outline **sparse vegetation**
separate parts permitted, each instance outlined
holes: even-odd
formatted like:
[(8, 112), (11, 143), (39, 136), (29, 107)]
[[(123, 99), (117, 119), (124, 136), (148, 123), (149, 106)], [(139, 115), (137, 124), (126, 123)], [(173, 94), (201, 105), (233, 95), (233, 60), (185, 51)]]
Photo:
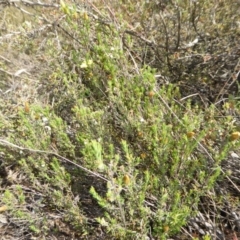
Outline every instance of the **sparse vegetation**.
[[(128, 0), (108, 3), (100, 1), (86, 1), (85, 5), (64, 1), (59, 4), (26, 2), (15, 3), (10, 7), (3, 5), (2, 30), (0, 41), (0, 79), (1, 100), (0, 129), (1, 133), (0, 144), (1, 163), (0, 168), (1, 193), (0, 204), (0, 234), (8, 234), (9, 238), (17, 239), (177, 239), (229, 239), (230, 234), (239, 234), (239, 196), (240, 192), (239, 163), (240, 130), (238, 116), (240, 112), (238, 90), (240, 70), (238, 42), (240, 30), (238, 15), (239, 1), (134, 1)], [(22, 19), (14, 15), (17, 6)]]

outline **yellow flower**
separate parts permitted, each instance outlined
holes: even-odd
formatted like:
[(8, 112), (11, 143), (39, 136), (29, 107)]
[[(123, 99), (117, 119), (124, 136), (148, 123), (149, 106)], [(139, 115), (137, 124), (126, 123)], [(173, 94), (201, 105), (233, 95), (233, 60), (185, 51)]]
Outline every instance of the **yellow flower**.
[(8, 210), (8, 206), (6, 205), (4, 205), (0, 207), (0, 212), (4, 212)]
[(154, 98), (152, 97), (156, 94), (155, 93), (154, 91), (149, 91), (148, 94), (149, 98)]
[(25, 113), (29, 113), (30, 111), (29, 103), (27, 102), (25, 102), (24, 107), (24, 109)]
[(191, 131), (192, 132), (189, 132), (186, 134), (188, 138), (193, 138), (195, 136), (195, 132)]
[(168, 232), (169, 232), (169, 226), (168, 225), (164, 225), (163, 228), (163, 229), (165, 233)]
[(91, 59), (87, 60), (83, 61), (83, 62), (80, 66), (80, 68), (87, 68), (93, 64), (93, 61)]
[(240, 138), (240, 132), (233, 132), (230, 137), (231, 142), (232, 141), (236, 140)]
[(88, 20), (89, 18), (87, 12), (84, 12), (83, 14), (83, 18), (84, 20)]
[(123, 181), (125, 185), (129, 185), (130, 183), (130, 177), (127, 175), (126, 174), (123, 178)]

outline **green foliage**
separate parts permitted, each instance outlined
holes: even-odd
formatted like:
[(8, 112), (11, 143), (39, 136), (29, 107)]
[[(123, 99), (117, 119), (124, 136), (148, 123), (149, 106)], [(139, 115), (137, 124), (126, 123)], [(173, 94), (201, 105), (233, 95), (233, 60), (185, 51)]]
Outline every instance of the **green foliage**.
[[(202, 78), (208, 81), (207, 77), (202, 76), (200, 71), (195, 72), (177, 58), (178, 51), (185, 57), (187, 50), (179, 47), (208, 30), (197, 19), (206, 17), (205, 10), (216, 24), (210, 26), (210, 32), (232, 31), (233, 22), (221, 23), (218, 11), (210, 14), (212, 3), (201, 1), (197, 4), (186, 1), (178, 1), (165, 4), (176, 18), (171, 18), (166, 22), (163, 15), (156, 17), (154, 7), (159, 6), (156, 1), (140, 1), (135, 5), (136, 1), (122, 1), (122, 8), (128, 5), (128, 11), (119, 13), (116, 9), (116, 17), (122, 16), (123, 21), (111, 23), (96, 19), (85, 11), (79, 10), (77, 6), (61, 1), (61, 11), (66, 19), (59, 24), (63, 30), (56, 39), (47, 38), (45, 54), (52, 59), (50, 73), (41, 80), (48, 93), (48, 102), (44, 104), (25, 102), (23, 106), (18, 107), (13, 118), (9, 119), (8, 126), (10, 130), (5, 139), (15, 145), (1, 146), (2, 151), (9, 165), (14, 163), (23, 173), (34, 190), (39, 191), (43, 201), (52, 210), (62, 211), (63, 219), (81, 234), (88, 235), (90, 231), (84, 221), (90, 216), (100, 224), (110, 239), (146, 239), (150, 234), (156, 239), (166, 239), (177, 234), (197, 210), (200, 198), (208, 194), (222, 174), (221, 163), (231, 151), (239, 147), (239, 141), (230, 141), (229, 134), (237, 129), (231, 116), (219, 118), (219, 111), (215, 105), (203, 106), (190, 100), (183, 101), (181, 86), (175, 81), (198, 82)], [(14, 210), (14, 205), (22, 206), (28, 202), (27, 194), (18, 184), (13, 191), (6, 190), (1, 201), (10, 206), (14, 216), (20, 219), (28, 219), (30, 230), (36, 234), (41, 234), (41, 227), (48, 231), (47, 222), (43, 220), (35, 221), (33, 216), (26, 209)], [(152, 18), (153, 24), (162, 19), (156, 32), (150, 33), (157, 43), (166, 43), (160, 55), (160, 47), (137, 35), (146, 44), (145, 51), (132, 34), (125, 35), (124, 28), (130, 15), (135, 13), (138, 8), (140, 15), (136, 29), (140, 32), (148, 27), (148, 19)], [(88, 193), (100, 211), (91, 215), (82, 206), (77, 197), (85, 199)], [(162, 84), (157, 76), (160, 71), (164, 76), (179, 79)], [(90, 172), (94, 180), (87, 189), (84, 179), (89, 179)], [(4, 133), (6, 119), (1, 115), (0, 128)], [(201, 45), (195, 47), (201, 56), (206, 52), (205, 48)], [(73, 184), (77, 182), (80, 192), (74, 191)], [(222, 110), (224, 114), (231, 108), (226, 104)], [(180, 22), (182, 26), (176, 32), (176, 27)], [(141, 54), (145, 56), (145, 60), (139, 61)], [(150, 61), (155, 54), (157, 60)], [(37, 51), (33, 46), (31, 52)], [(198, 17), (194, 16), (198, 9)], [(210, 239), (208, 235), (203, 239)]]

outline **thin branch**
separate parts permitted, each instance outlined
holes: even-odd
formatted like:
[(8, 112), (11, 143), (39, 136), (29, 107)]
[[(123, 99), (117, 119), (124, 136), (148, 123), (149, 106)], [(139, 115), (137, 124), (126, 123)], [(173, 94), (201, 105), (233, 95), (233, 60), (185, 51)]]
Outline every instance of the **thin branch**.
[[(0, 138), (0, 145), (10, 147), (21, 150), (22, 151), (28, 151), (33, 153), (48, 154), (53, 155), (61, 160), (69, 163), (77, 167), (90, 174), (107, 182), (109, 181), (109, 180), (101, 175), (90, 170), (68, 159), (62, 156), (55, 152), (40, 150), (33, 149), (29, 148), (22, 147), (5, 140)], [(153, 204), (145, 200), (143, 201), (149, 206), (156, 208), (157, 207)], [(125, 191), (127, 191), (127, 189), (123, 188), (121, 188)]]
[(66, 162), (71, 163), (71, 164), (76, 166), (81, 169), (99, 178), (100, 178), (105, 181), (109, 181), (108, 180), (99, 174), (96, 173), (74, 162), (62, 156), (55, 152), (46, 151), (42, 150), (37, 150), (29, 148), (25, 148), (14, 144), (10, 142), (3, 139), (0, 139), (0, 144), (5, 146), (12, 147), (18, 149), (22, 151), (27, 151), (36, 153), (49, 154), (54, 155), (60, 159)]
[(164, 18), (161, 12), (160, 14), (163, 24), (165, 32), (165, 45), (166, 57), (169, 70), (171, 71), (172, 67), (171, 63), (170, 62), (169, 54), (170, 52), (169, 39), (169, 35), (167, 26)]
[(175, 49), (175, 51), (177, 51), (179, 47), (181, 38), (181, 32), (180, 34), (181, 26), (181, 16), (180, 12), (179, 7), (180, 6), (176, 5), (177, 11), (177, 22), (178, 20), (177, 25), (178, 25), (177, 28), (177, 41)]
[(26, 5), (35, 6), (50, 7), (60, 8), (58, 7), (61, 5), (57, 4), (52, 4), (42, 3), (42, 2), (38, 0), (37, 2), (34, 2), (26, 0), (7, 0), (9, 1), (5, 1), (11, 4), (12, 3), (22, 3)]
[(193, 94), (192, 94), (180, 99), (179, 101), (183, 101), (194, 96), (200, 95), (198, 94), (200, 93), (195, 93)]

